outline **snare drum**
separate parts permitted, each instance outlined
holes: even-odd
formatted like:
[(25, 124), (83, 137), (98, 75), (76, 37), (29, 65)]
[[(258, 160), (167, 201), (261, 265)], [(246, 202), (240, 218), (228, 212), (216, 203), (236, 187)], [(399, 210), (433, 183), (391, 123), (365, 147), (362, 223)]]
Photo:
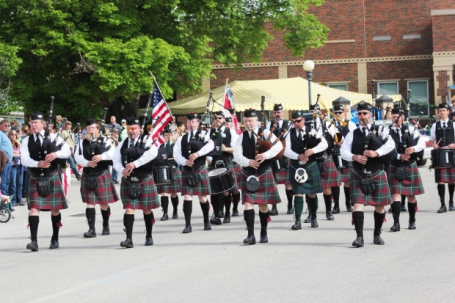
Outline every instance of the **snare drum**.
[(431, 151), (432, 167), (433, 168), (437, 169), (444, 168), (450, 168), (454, 167), (454, 153), (452, 149), (441, 148), (439, 149), (434, 149)]
[(219, 194), (227, 191), (232, 189), (234, 186), (234, 181), (227, 168), (218, 168), (208, 172), (209, 179), (210, 183), (211, 191), (212, 194)]
[(174, 170), (177, 169), (173, 166), (169, 165), (170, 166), (165, 166), (153, 167), (153, 173), (155, 185), (160, 185), (169, 184), (174, 182)]

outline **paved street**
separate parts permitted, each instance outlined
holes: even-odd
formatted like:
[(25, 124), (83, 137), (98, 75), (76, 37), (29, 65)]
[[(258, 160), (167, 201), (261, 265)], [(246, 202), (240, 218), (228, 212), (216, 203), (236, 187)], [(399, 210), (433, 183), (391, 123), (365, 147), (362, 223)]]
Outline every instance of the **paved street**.
[[(181, 234), (184, 224), (181, 198), (179, 208), (179, 219), (160, 222), (161, 210), (155, 210), (156, 223), (153, 229), (154, 246), (144, 247), (145, 229), (141, 211), (137, 212), (133, 237), (135, 249), (123, 249), (118, 245), (125, 237), (122, 224), (123, 212), (120, 201), (112, 205), (111, 236), (101, 236), (101, 215), (97, 207), (97, 223), (98, 238), (84, 239), (82, 235), (88, 229), (85, 217), (85, 206), (80, 200), (79, 182), (73, 179), (70, 188), (69, 209), (62, 211), (62, 227), (60, 233), (60, 250), (49, 250), (48, 246), (52, 232), (49, 213), (41, 213), (38, 240), (41, 251), (34, 253), (24, 249), (29, 240), (26, 207), (16, 207), (12, 221), (0, 225), (0, 251), (2, 258), (0, 269), (3, 287), (2, 302), (206, 302), (210, 301), (227, 302), (356, 302), (453, 302), (455, 293), (455, 271), (452, 263), (455, 259), (455, 212), (436, 214), (439, 202), (432, 172), (426, 166), (421, 171), (427, 193), (418, 198), (417, 230), (407, 230), (408, 213), (401, 214), (402, 232), (394, 233), (388, 231), (394, 220), (389, 212), (383, 228), (384, 246), (373, 245), (373, 208), (366, 206), (365, 221), (365, 248), (352, 248), (351, 243), (355, 238), (350, 213), (345, 212), (343, 191), (341, 190), (342, 213), (337, 215), (335, 221), (326, 221), (322, 195), (319, 195), (319, 228), (313, 229), (307, 224), (299, 231), (292, 231), (293, 216), (285, 214), (286, 202), (279, 204), (280, 214), (269, 223), (269, 243), (244, 246), (242, 242), (247, 234), (242, 216), (233, 218), (230, 224), (214, 226), (211, 231), (203, 231), (202, 213), (197, 202), (193, 202), (193, 234)], [(256, 207), (256, 236), (258, 239), (260, 226)], [(284, 188), (280, 186), (281, 197), (285, 198)]]

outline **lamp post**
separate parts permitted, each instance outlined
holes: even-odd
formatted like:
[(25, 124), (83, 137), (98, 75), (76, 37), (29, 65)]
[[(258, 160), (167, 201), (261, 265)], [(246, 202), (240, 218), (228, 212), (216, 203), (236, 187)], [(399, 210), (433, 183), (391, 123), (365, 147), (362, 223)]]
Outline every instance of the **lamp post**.
[(306, 60), (303, 65), (303, 68), (306, 72), (307, 77), (308, 81), (308, 85), (309, 101), (309, 110), (310, 108), (312, 99), (311, 96), (311, 90), (312, 72), (315, 66), (314, 62), (310, 60)]

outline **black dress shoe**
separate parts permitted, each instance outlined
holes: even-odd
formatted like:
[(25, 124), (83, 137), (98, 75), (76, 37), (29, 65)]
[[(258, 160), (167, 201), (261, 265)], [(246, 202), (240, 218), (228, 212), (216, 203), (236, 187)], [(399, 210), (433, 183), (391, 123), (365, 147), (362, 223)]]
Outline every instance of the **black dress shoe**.
[(226, 214), (224, 219), (223, 222), (224, 223), (230, 223), (230, 215)]
[(352, 246), (357, 247), (363, 247), (364, 245), (364, 241), (363, 237), (358, 237), (353, 241)]
[(121, 242), (120, 245), (122, 247), (129, 248), (133, 248), (134, 246), (133, 242), (132, 241), (132, 240), (127, 238), (127, 239)]
[(225, 211), (221, 210), (219, 212), (219, 218), (224, 218), (224, 212)]
[(390, 213), (392, 213), (393, 212), (391, 206), (388, 211)]
[(294, 230), (301, 230), (301, 222), (296, 221), (294, 225), (292, 225), (291, 229)]
[(268, 238), (266, 234), (265, 236), (261, 236), (260, 239), (260, 243), (268, 243)]
[(438, 209), (437, 213), (443, 213), (447, 212), (447, 209), (445, 205), (443, 206), (441, 206), (439, 210)]
[(103, 226), (102, 235), (110, 235), (110, 230), (109, 226)]
[(55, 240), (51, 240), (51, 242), (49, 246), (49, 249), (55, 249), (59, 248), (59, 242)]
[(38, 246), (37, 241), (32, 241), (31, 243), (27, 244), (26, 249), (28, 249), (32, 251), (32, 252), (36, 252), (40, 250), (39, 249)]
[(270, 216), (277, 216), (278, 214), (278, 210), (277, 209), (273, 209), (269, 211)]
[(256, 244), (256, 240), (254, 236), (254, 235), (252, 236), (248, 236), (245, 240), (244, 238), (243, 243), (248, 245), (252, 245)]
[(351, 205), (348, 205), (347, 208), (347, 212), (353, 212), (353, 209)]
[(172, 219), (178, 219), (178, 213), (176, 210), (174, 213), (173, 211)]
[(294, 208), (292, 207), (290, 208), (288, 208), (287, 213), (288, 214), (293, 214), (294, 212)]
[(238, 210), (233, 210), (232, 215), (234, 217), (240, 216), (239, 215), (239, 214)]
[(449, 204), (449, 211), (455, 211), (455, 208), (453, 204)]
[(340, 208), (338, 207), (334, 207), (332, 211), (332, 214), (339, 214), (340, 212)]
[(146, 237), (145, 246), (149, 246), (153, 245), (153, 241), (152, 237)]
[(211, 224), (209, 222), (205, 222), (207, 223), (204, 223), (204, 230), (211, 230), (212, 228), (211, 229)]
[(318, 219), (311, 219), (311, 227), (313, 228), (317, 228), (319, 226), (317, 220)]
[(407, 210), (406, 206), (404, 205), (401, 206), (401, 211), (404, 212), (408, 211)]
[(311, 221), (311, 215), (307, 215), (309, 216), (302, 222), (305, 223), (310, 223)]
[(327, 220), (334, 220), (334, 217), (331, 211), (327, 211), (329, 212), (326, 212), (326, 216)]
[(416, 226), (415, 222), (409, 222), (408, 229), (413, 230), (417, 229), (416, 228)]
[(163, 214), (163, 215), (160, 220), (163, 221), (167, 221), (169, 219), (168, 214)]
[[(214, 217), (210, 219), (210, 223), (216, 225), (221, 225), (222, 223), (221, 219), (217, 217)], [(205, 228), (205, 225), (204, 226)]]
[(374, 244), (379, 245), (384, 245), (385, 242), (384, 241), (381, 237), (380, 235), (374, 235), (374, 241), (373, 239)]
[(390, 229), (391, 231), (396, 232), (400, 231), (400, 224), (398, 223), (394, 223), (392, 227)]
[(192, 231), (192, 227), (190, 226), (186, 226), (182, 232), (183, 233), (191, 233)]
[(88, 230), (90, 231), (85, 232), (83, 236), (86, 238), (92, 238), (96, 237), (96, 233), (95, 230), (91, 229)]

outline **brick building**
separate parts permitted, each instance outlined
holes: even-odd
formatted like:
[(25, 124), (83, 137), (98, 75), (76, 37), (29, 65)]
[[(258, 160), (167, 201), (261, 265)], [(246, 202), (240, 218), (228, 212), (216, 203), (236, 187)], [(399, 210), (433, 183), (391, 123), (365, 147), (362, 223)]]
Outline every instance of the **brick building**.
[(406, 98), (408, 89), (411, 89), (411, 110), (415, 112), (424, 111), (427, 115), (431, 109), (430, 104), (438, 104), (446, 99), (446, 86), (454, 84), (455, 46), (455, 2), (444, 0), (421, 0), (411, 1), (389, 0), (326, 0), (322, 6), (311, 8), (310, 12), (315, 14), (319, 20), (330, 28), (328, 40), (324, 46), (317, 49), (308, 49), (304, 57), (294, 57), (283, 45), (281, 32), (275, 32), (270, 26), (269, 30), (275, 38), (264, 52), (261, 63), (244, 64), (245, 68), (238, 72), (220, 65), (215, 65), (213, 71), (217, 79), (203, 83), (206, 90), (223, 85), (228, 77), (230, 81), (240, 80), (290, 78), (299, 76), (306, 79), (306, 73), (302, 67), (304, 61), (309, 59), (315, 62), (312, 81), (339, 89), (372, 94), (372, 80), (375, 80), (375, 89), (377, 94), (400, 94)]

